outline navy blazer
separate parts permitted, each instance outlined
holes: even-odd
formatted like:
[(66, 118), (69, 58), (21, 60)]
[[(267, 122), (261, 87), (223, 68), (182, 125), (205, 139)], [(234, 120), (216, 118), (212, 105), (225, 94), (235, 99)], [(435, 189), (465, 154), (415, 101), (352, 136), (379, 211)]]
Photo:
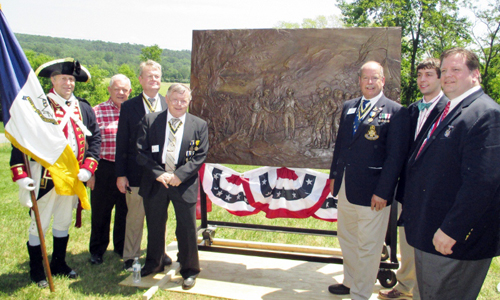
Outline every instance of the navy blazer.
[[(160, 113), (154, 113), (146, 115), (142, 120), (138, 133), (137, 146), (138, 152), (137, 161), (140, 166), (144, 168), (144, 173), (141, 180), (139, 194), (145, 199), (151, 198), (157, 193), (165, 189), (164, 185), (155, 179), (165, 173), (164, 164), (162, 161), (162, 156), (167, 132), (166, 131), (168, 109)], [(205, 160), (207, 155), (209, 145), (208, 138), (208, 127), (205, 121), (193, 115), (186, 113), (183, 136), (179, 154), (178, 162), (174, 174), (183, 182), (177, 187), (170, 187), (178, 190), (183, 200), (189, 203), (195, 203), (197, 200), (198, 186), (197, 184), (198, 172)], [(187, 158), (187, 151), (192, 151), (191, 141), (200, 141), (193, 155)], [(171, 199), (175, 201), (178, 199)]]
[[(116, 151), (115, 162), (116, 176), (119, 177), (126, 176), (130, 186), (137, 187), (140, 185), (140, 181), (142, 174), (141, 168), (137, 165), (136, 158), (137, 154), (136, 143), (137, 138), (136, 136), (138, 127), (142, 119), (146, 114), (143, 101), (143, 92), (141, 94), (122, 103), (120, 110), (120, 114), (116, 139)], [(167, 110), (167, 105), (163, 96), (159, 95), (162, 111)]]
[(371, 199), (374, 194), (388, 201), (388, 205), (392, 203), (395, 188), (408, 150), (409, 120), (408, 110), (392, 100), (382, 96), (360, 125), (354, 137), (352, 133), (355, 111), (361, 102), (361, 98), (352, 99), (344, 103), (340, 124), (334, 150), (334, 155), (330, 170), (330, 179), (335, 179), (333, 195), (337, 195), (341, 185), (342, 179), (345, 173), (345, 188), (348, 201), (356, 205), (371, 206)]
[(452, 247), (453, 253), (447, 257), (464, 260), (478, 260), (500, 255), (500, 106), (480, 89), (467, 97), (447, 115), (424, 146), (418, 158), (416, 156), (420, 147), (415, 147), (409, 158), (407, 169), (407, 183), (405, 189), (403, 215), (407, 240), (413, 247), (432, 254), (443, 255), (436, 251), (432, 241), (435, 233), (439, 228), (446, 234), (458, 242)]
[[(410, 119), (409, 150), (409, 154), (415, 151), (415, 147), (420, 147), (422, 140), (426, 138), (428, 129), (434, 124), (438, 116), (440, 116), (449, 100), (444, 94), (438, 101), (432, 110), (429, 114), (420, 131), (417, 137), (415, 137), (416, 127), (417, 129), (419, 115), (418, 104), (423, 101), (422, 99), (410, 105), (408, 108)], [(406, 162), (401, 173), (396, 192), (396, 196), (395, 199), (399, 202), (403, 204), (404, 202), (404, 189), (406, 182), (406, 171), (407, 169)]]

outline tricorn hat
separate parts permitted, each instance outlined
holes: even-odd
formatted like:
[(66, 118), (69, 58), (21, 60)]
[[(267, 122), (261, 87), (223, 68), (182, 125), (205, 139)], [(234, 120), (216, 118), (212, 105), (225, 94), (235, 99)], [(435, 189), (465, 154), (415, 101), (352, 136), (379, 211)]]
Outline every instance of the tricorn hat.
[(74, 76), (77, 82), (87, 82), (90, 80), (91, 76), (88, 70), (84, 67), (76, 60), (72, 58), (65, 58), (63, 59), (59, 59), (48, 62), (40, 66), (35, 72), (37, 76), (50, 78), (52, 76), (61, 74), (70, 75)]

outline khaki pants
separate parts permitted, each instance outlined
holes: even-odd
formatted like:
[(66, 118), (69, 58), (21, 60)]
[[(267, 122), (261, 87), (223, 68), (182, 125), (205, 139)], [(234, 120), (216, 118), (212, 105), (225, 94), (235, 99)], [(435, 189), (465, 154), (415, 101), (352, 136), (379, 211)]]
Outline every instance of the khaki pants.
[(126, 200), (128, 212), (126, 217), (125, 240), (124, 244), (123, 259), (125, 261), (141, 256), (141, 245), (145, 215), (144, 207), (143, 202), (143, 198), (138, 194), (139, 190), (139, 187), (130, 187), (133, 193), (126, 193)]
[[(398, 232), (398, 236), (400, 252), (401, 256), (400, 267), (397, 272), (396, 275), (398, 282), (394, 288), (403, 293), (413, 294), (413, 300), (420, 300), (420, 297), (417, 283), (415, 265), (414, 248), (407, 243), (404, 227), (399, 227)], [(401, 204), (398, 204), (398, 219), (401, 212)]]
[(350, 294), (352, 299), (357, 300), (366, 300), (370, 298), (376, 281), (380, 263), (382, 250), (389, 220), (390, 206), (386, 207), (380, 211), (371, 210), (370, 206), (363, 206), (351, 204), (347, 199), (345, 191), (345, 183), (343, 180), (338, 196), (338, 237), (343, 256), (344, 278), (343, 284), (350, 288)]

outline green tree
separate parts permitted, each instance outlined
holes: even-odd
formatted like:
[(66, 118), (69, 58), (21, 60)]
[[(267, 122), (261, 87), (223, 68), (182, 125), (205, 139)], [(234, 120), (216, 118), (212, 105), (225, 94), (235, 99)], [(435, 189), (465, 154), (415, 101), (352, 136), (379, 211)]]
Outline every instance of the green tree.
[(163, 50), (157, 45), (153, 45), (155, 46), (145, 47), (142, 49), (141, 50), (141, 59), (142, 61), (146, 61), (149, 59), (153, 60), (159, 63), (161, 62), (161, 58)]
[(293, 22), (279, 21), (275, 26), (275, 28), (286, 29), (292, 29), (301, 28), (301, 25), (298, 23)]
[(128, 98), (130, 98), (134, 97), (138, 95), (142, 92), (142, 87), (139, 82), (138, 77), (138, 75), (132, 70), (128, 64), (123, 64), (118, 68), (118, 73), (122, 74), (128, 77), (131, 81), (131, 85), (132, 91)]
[[(49, 61), (51, 61), (55, 59), (54, 57), (49, 56), (42, 53), (37, 53), (31, 50), (26, 50), (28, 51), (24, 51), (29, 63), (34, 71), (36, 71), (39, 66)], [(47, 92), (53, 87), (49, 78), (46, 78), (38, 77), (40, 83), (44, 91)]]
[[(111, 75), (117, 73), (119, 68), (122, 64), (127, 64), (133, 68), (136, 72), (141, 61), (141, 55), (144, 45), (139, 45), (124, 43), (119, 44), (117, 43), (60, 38), (22, 34), (15, 35), (25, 52), (31, 51), (33, 58), (43, 60), (43, 56), (37, 57), (42, 54), (53, 59), (67, 57), (73, 57), (79, 60), (84, 66), (93, 66), (97, 65), (101, 69), (105, 70)], [(186, 68), (190, 70), (191, 54), (189, 50), (176, 51), (165, 49), (162, 50), (154, 46), (144, 50), (146, 55), (150, 57), (153, 55), (155, 60), (159, 62), (164, 62), (168, 61), (172, 63), (171, 67), (176, 68), (178, 72), (182, 74), (182, 82), (189, 82), (189, 75), (186, 77)], [(36, 69), (37, 65), (32, 67)], [(43, 62), (51, 60), (47, 59)]]
[(477, 23), (474, 25), (482, 25), (487, 30), (482, 34), (476, 34), (473, 30), (472, 35), (475, 42), (479, 49), (479, 56), (482, 63), (481, 70), (482, 82), (485, 92), (498, 101), (500, 101), (500, 79), (497, 75), (500, 67), (499, 62), (500, 45), (499, 41), (500, 37), (500, 0), (494, 0), (487, 3), (481, 8), (475, 3), (469, 6), (475, 17)]
[(74, 94), (79, 97), (86, 99), (92, 106), (94, 106), (102, 102), (108, 100), (109, 96), (107, 89), (107, 85), (104, 79), (110, 75), (106, 70), (101, 69), (97, 66), (92, 66), (88, 68), (91, 75), (90, 81), (86, 83), (78, 82), (75, 85)]
[(338, 16), (334, 15), (328, 16), (320, 15), (313, 19), (311, 18), (304, 18), (301, 24), (297, 23), (282, 21), (278, 22), (275, 28), (287, 29), (306, 28), (327, 28), (342, 27), (342, 22)]
[(346, 26), (356, 26), (389, 27), (396, 26), (402, 28), (402, 89), (401, 102), (407, 105), (417, 100), (418, 90), (415, 77), (416, 67), (419, 61), (427, 56), (437, 57), (441, 51), (452, 46), (465, 46), (471, 41), (468, 29), (470, 25), (466, 18), (459, 16), (459, 7), (456, 1), (450, 0), (375, 0), (355, 0), (351, 1), (340, 0), (339, 6), (343, 16), (343, 21)]

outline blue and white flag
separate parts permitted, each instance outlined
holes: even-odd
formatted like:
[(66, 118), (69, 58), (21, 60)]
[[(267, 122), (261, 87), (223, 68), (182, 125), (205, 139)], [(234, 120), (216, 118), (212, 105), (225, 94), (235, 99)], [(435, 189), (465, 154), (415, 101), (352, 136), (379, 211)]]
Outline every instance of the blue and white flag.
[(45, 167), (51, 174), (57, 193), (63, 195), (78, 195), (82, 203), (82, 207), (86, 209), (90, 208), (85, 187), (77, 177), (79, 165), (56, 119), (53, 111), (40, 84), (14, 34), (10, 29), (2, 11), (0, 9), (0, 92), (2, 103), (3, 118), (6, 136), (13, 145)]

